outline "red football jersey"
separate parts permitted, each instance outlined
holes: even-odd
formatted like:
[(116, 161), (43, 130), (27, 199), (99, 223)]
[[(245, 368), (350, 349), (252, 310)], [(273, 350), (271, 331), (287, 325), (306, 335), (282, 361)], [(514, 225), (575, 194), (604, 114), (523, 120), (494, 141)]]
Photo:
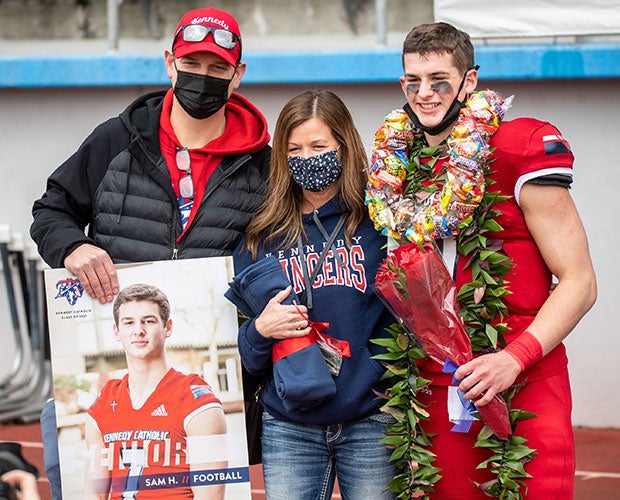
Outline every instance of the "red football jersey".
[[(520, 118), (502, 123), (490, 142), (490, 147), (494, 149), (490, 178), (495, 182), (487, 187), (492, 192), (498, 191), (509, 198), (495, 206), (501, 213), (497, 220), (504, 230), (497, 233), (487, 233), (487, 238), (503, 240), (503, 250), (513, 261), (513, 269), (504, 277), (507, 282), (506, 288), (512, 293), (503, 298), (510, 313), (505, 319), (511, 329), (505, 337), (509, 341), (527, 328), (548, 296), (553, 276), (546, 265), (528, 228), (519, 204), (520, 190), (527, 181), (540, 177), (559, 174), (571, 178), (574, 158), (566, 141), (556, 127), (549, 123), (530, 118)], [(518, 381), (525, 377), (529, 380), (540, 380), (563, 369), (567, 362), (564, 346), (560, 344), (541, 361), (521, 375)], [(419, 365), (426, 372), (431, 374), (434, 384), (451, 385), (451, 375), (441, 373), (441, 366), (433, 362), (423, 362)], [(466, 267), (468, 258), (458, 258), (455, 280), (458, 288), (471, 280), (471, 269)], [(446, 158), (437, 162), (434, 168), (441, 168)]]
[[(491, 178), (494, 182), (487, 187), (511, 198), (495, 205), (503, 214), (496, 219), (503, 231), (485, 236), (502, 240), (504, 252), (513, 259), (514, 267), (506, 277), (507, 287), (513, 294), (504, 297), (509, 313), (505, 318), (511, 329), (505, 337), (509, 341), (527, 328), (548, 296), (551, 282), (551, 275), (528, 229), (519, 204), (520, 189), (526, 181), (541, 177), (564, 186), (564, 180), (572, 177), (573, 156), (567, 143), (556, 128), (548, 123), (527, 118), (502, 123), (489, 145), (494, 148)], [(564, 345), (560, 344), (517, 378), (516, 384), (527, 378), (527, 384), (514, 396), (513, 407), (522, 408), (539, 416), (519, 423), (516, 431), (537, 454), (533, 462), (527, 464), (526, 471), (533, 477), (526, 480), (528, 498), (555, 498), (559, 492), (565, 492), (564, 498), (572, 498), (575, 462), (571, 418), (571, 396), (567, 370), (567, 360)], [(494, 478), (486, 468), (476, 468), (482, 461), (489, 459), (488, 450), (473, 447), (482, 424), (476, 421), (468, 433), (452, 432), (453, 423), (448, 419), (448, 389), (453, 375), (441, 373), (441, 365), (428, 360), (420, 364), (422, 377), (433, 379), (431, 390), (418, 392), (419, 401), (428, 409), (431, 416), (429, 421), (424, 423), (424, 430), (432, 436), (432, 450), (438, 455), (433, 465), (441, 469), (442, 479), (435, 487), (435, 498), (477, 499), (486, 497), (472, 482), (484, 483)], [(471, 280), (470, 271), (464, 267), (468, 259), (461, 257), (457, 261), (456, 281), (458, 287)]]
[(105, 449), (102, 453), (103, 457), (91, 457), (108, 466), (112, 480), (110, 499), (193, 498), (188, 473), (190, 467), (186, 459), (186, 424), (196, 414), (213, 407), (221, 407), (221, 403), (204, 380), (196, 374), (185, 375), (171, 368), (166, 374), (141, 408), (133, 409), (128, 387), (128, 376), (108, 381), (102, 389), (97, 399), (87, 412), (101, 433)]

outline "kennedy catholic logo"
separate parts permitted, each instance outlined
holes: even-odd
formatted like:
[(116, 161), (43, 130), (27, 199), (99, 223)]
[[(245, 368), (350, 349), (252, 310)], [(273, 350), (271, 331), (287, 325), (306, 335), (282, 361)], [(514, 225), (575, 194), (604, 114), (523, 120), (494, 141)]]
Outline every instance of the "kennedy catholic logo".
[(83, 286), (79, 280), (75, 278), (65, 278), (67, 279), (59, 280), (56, 284), (57, 294), (54, 299), (65, 298), (71, 306), (75, 305), (79, 298), (83, 296), (84, 290)]

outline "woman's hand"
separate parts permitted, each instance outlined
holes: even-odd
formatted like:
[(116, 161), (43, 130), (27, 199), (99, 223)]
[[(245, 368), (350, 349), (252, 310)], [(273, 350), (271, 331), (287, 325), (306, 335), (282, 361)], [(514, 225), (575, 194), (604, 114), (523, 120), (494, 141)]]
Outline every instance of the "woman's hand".
[(275, 339), (282, 339), (294, 337), (301, 337), (311, 332), (307, 318), (307, 310), (305, 306), (301, 305), (283, 305), (282, 301), (288, 297), (293, 287), (289, 286), (277, 294), (270, 300), (265, 308), (255, 321), (255, 328), (263, 337)]

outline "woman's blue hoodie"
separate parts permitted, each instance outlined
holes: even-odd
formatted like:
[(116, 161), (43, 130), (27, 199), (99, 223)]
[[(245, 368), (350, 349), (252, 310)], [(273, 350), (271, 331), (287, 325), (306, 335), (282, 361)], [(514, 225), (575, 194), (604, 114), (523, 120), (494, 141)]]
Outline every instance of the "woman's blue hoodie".
[[(243, 364), (251, 374), (266, 375), (266, 382), (261, 394), (261, 402), (265, 410), (277, 419), (301, 423), (327, 425), (357, 419), (376, 411), (383, 404), (373, 391), (386, 388), (378, 382), (384, 371), (381, 362), (371, 358), (385, 350), (371, 343), (369, 339), (388, 336), (384, 329), (395, 321), (372, 288), (378, 267), (386, 255), (386, 238), (374, 229), (370, 219), (365, 219), (354, 234), (351, 248), (346, 246), (342, 228), (333, 244), (344, 265), (342, 269), (330, 249), (314, 283), (312, 292), (313, 308), (309, 312), (309, 319), (330, 324), (327, 334), (350, 343), (351, 357), (345, 357), (339, 375), (335, 377), (337, 392), (332, 399), (306, 410), (287, 411), (276, 392), (272, 371), (272, 347), (276, 341), (261, 336), (255, 328), (253, 317), (241, 325), (239, 333), (239, 348)], [(258, 259), (274, 254), (286, 271), (296, 293), (299, 297), (305, 288), (300, 263), (300, 253), (297, 247), (282, 251), (274, 250), (276, 245), (261, 250)], [(325, 244), (325, 239), (317, 227), (312, 214), (303, 215), (303, 224), (308, 240), (302, 251), (311, 271)], [(317, 210), (317, 216), (329, 235), (341, 216), (339, 197), (335, 197)], [(239, 272), (252, 263), (251, 254), (237, 250), (234, 254), (235, 272)]]

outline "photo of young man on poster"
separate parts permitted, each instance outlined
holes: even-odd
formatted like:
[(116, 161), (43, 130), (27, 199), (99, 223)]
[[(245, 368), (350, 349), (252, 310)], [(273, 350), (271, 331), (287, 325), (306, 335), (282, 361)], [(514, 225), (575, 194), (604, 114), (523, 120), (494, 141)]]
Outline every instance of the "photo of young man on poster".
[[(236, 312), (221, 295), (233, 268), (228, 257), (187, 261), (169, 261), (117, 267), (121, 289), (113, 303), (102, 305), (80, 292), (80, 284), (65, 276), (66, 270), (46, 270), (56, 400), (63, 495), (66, 499), (142, 499), (187, 498), (217, 500), (251, 498), (238, 355), (236, 351)], [(67, 395), (67, 377), (74, 379), (73, 398)]]

